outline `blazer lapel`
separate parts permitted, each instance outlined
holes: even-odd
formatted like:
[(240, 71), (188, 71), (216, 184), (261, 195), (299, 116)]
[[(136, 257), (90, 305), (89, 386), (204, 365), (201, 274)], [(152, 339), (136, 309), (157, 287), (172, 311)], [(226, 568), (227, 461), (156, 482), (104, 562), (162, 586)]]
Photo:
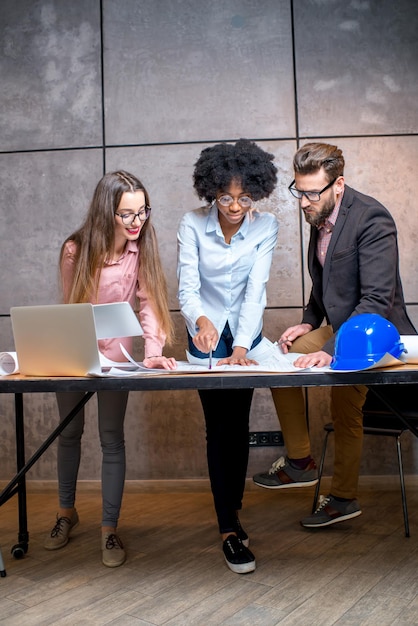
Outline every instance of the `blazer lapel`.
[(323, 270), (323, 293), (325, 293), (328, 283), (332, 256), (342, 230), (348, 215), (350, 203), (349, 199), (350, 193), (346, 193), (350, 190), (346, 186), (338, 215), (337, 220), (333, 229), (331, 238), (329, 244)]

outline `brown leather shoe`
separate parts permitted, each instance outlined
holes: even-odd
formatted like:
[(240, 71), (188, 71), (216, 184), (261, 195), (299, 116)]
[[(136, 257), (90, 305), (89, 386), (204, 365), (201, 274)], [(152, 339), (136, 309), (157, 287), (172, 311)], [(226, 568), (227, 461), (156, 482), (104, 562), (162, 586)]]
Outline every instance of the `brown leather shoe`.
[(56, 523), (44, 542), (44, 548), (48, 550), (54, 550), (62, 548), (68, 543), (71, 530), (75, 528), (79, 523), (79, 518), (76, 510), (75, 509), (71, 517), (71, 518), (63, 516), (62, 517), (56, 516)]
[(126, 554), (121, 539), (114, 533), (108, 533), (102, 536), (102, 561), (105, 566), (110, 567), (117, 567), (122, 565), (126, 559)]

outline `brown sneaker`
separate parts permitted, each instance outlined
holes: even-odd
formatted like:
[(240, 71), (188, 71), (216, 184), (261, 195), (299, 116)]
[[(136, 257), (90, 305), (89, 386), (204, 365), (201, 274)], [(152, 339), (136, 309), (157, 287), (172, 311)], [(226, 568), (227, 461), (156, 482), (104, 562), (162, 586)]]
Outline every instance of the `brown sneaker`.
[(71, 517), (71, 518), (63, 516), (63, 517), (56, 516), (56, 523), (44, 542), (44, 548), (48, 550), (54, 550), (62, 548), (68, 543), (71, 530), (77, 526), (79, 522), (79, 518), (76, 510), (75, 509)]
[(121, 540), (115, 533), (108, 533), (102, 536), (102, 563), (108, 567), (117, 567), (122, 565), (126, 559), (126, 554)]

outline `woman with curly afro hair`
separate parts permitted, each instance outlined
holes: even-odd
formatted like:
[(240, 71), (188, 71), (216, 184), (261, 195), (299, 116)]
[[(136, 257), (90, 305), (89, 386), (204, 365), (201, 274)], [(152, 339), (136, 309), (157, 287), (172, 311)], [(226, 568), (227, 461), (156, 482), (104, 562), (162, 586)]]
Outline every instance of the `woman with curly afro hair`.
[[(215, 365), (227, 364), (244, 366), (256, 363), (251, 352), (261, 341), (263, 315), (266, 303), (266, 287), (278, 231), (277, 219), (272, 213), (258, 211), (254, 203), (271, 195), (277, 183), (277, 169), (273, 163), (273, 156), (248, 139), (240, 139), (234, 144), (222, 143), (203, 149), (196, 163), (193, 176), (195, 192), (208, 204), (183, 215), (178, 232), (178, 271), (180, 308), (186, 323), (190, 359), (202, 359), (211, 367), (212, 351)], [(226, 565), (235, 573), (246, 573), (255, 570), (255, 557), (248, 548), (249, 538), (240, 524), (238, 513), (242, 507), (249, 453), (249, 418), (253, 389), (199, 390), (206, 426), (207, 456), (210, 481)]]

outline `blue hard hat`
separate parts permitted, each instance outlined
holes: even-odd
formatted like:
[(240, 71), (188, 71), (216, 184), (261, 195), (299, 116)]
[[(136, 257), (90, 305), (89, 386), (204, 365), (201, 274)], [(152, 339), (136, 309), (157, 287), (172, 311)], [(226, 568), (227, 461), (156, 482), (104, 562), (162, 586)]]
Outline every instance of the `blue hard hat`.
[(378, 314), (366, 313), (354, 316), (341, 325), (336, 335), (335, 352), (330, 366), (331, 370), (358, 370), (365, 369), (374, 365), (387, 353), (397, 359), (404, 351), (404, 345), (401, 341), (399, 332), (393, 324)]

